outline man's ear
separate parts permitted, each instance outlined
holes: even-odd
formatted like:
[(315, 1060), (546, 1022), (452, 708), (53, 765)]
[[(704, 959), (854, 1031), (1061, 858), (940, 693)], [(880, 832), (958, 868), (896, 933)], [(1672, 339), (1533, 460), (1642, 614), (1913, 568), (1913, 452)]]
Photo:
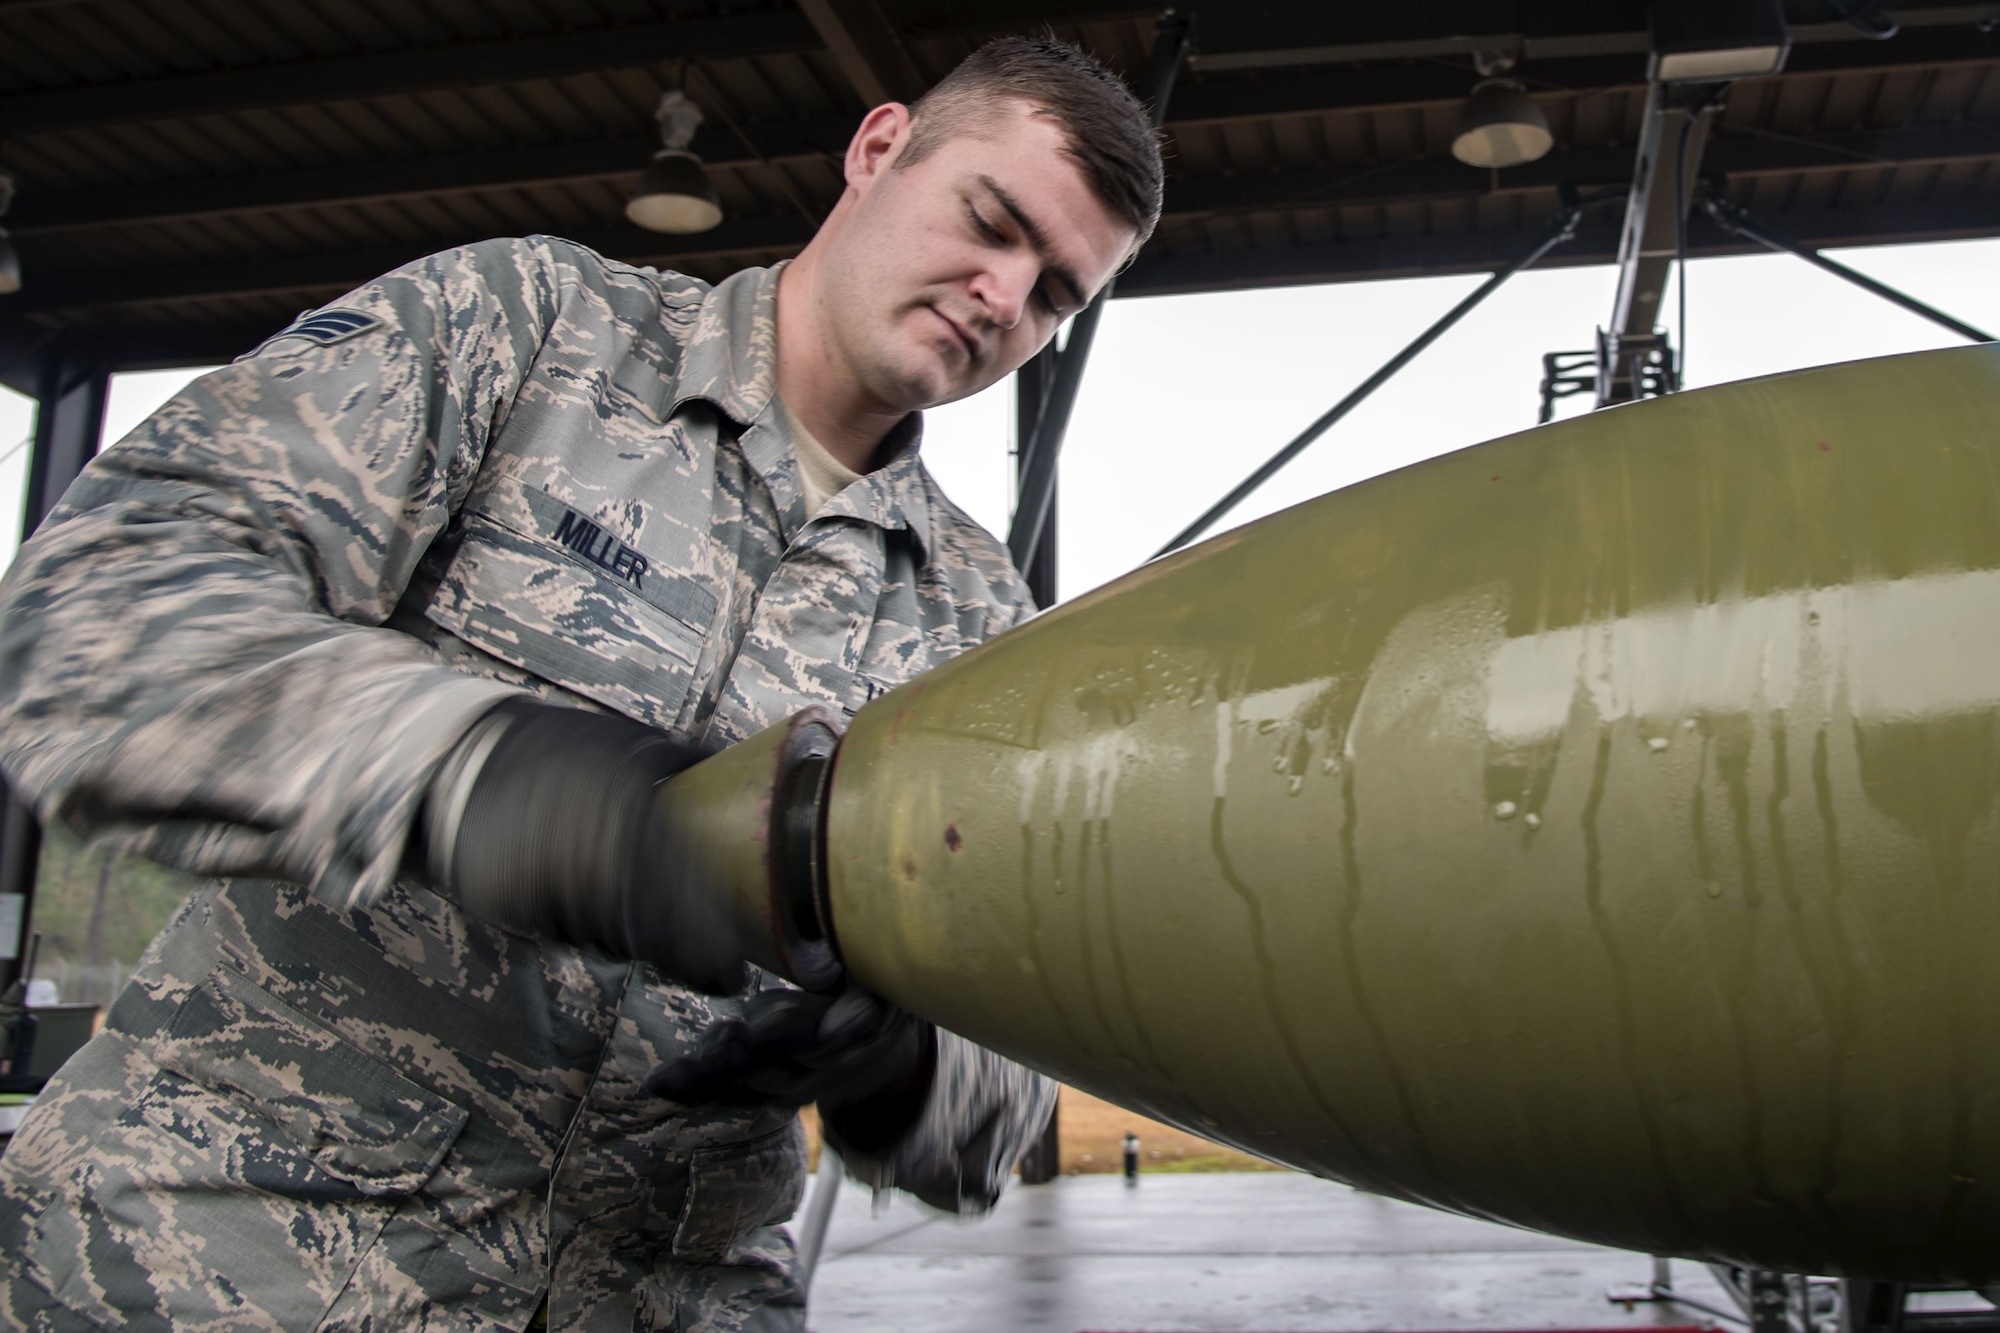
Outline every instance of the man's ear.
[(848, 186), (865, 193), (876, 179), (890, 169), (907, 141), (912, 121), (909, 108), (902, 103), (890, 102), (876, 107), (866, 116), (850, 142), (844, 162), (844, 174)]

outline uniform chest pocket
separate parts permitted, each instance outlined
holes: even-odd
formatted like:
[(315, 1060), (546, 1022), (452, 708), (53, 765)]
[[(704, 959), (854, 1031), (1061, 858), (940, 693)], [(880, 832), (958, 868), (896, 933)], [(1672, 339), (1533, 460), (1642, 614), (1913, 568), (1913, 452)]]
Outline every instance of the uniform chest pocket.
[(677, 723), (688, 696), (705, 633), (715, 613), (714, 596), (691, 581), (652, 567), (645, 556), (543, 495), (562, 514), (548, 525), (554, 536), (529, 535), (479, 514), (468, 515), (462, 541), (425, 614), (435, 624), (501, 660), (613, 710), (667, 729)]

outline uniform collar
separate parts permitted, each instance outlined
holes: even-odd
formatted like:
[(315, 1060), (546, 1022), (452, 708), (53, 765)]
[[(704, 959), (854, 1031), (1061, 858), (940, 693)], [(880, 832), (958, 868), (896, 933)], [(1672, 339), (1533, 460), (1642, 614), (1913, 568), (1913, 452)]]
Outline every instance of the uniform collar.
[(775, 394), (776, 296), (782, 264), (768, 268), (745, 268), (720, 282), (705, 296), (695, 322), (682, 345), (674, 406), (676, 411), (692, 399), (706, 400), (741, 426), (748, 426), (772, 407)]
[[(788, 542), (803, 524), (803, 499), (786, 414), (775, 398), (776, 297), (782, 265), (741, 270), (716, 285), (707, 295), (681, 353), (674, 410), (692, 400), (705, 400), (745, 429), (739, 441), (748, 461), (763, 480), (782, 516)], [(913, 412), (892, 430), (883, 445), (890, 460), (830, 500), (819, 516), (847, 516), (887, 529), (908, 529), (928, 553), (932, 534), (926, 473), (920, 459), (922, 416)]]
[(881, 447), (889, 453), (889, 461), (831, 499), (820, 512), (820, 517), (841, 516), (856, 518), (887, 529), (907, 529), (927, 553), (931, 550), (932, 534), (926, 471), (920, 457), (922, 414), (913, 412), (894, 428)]

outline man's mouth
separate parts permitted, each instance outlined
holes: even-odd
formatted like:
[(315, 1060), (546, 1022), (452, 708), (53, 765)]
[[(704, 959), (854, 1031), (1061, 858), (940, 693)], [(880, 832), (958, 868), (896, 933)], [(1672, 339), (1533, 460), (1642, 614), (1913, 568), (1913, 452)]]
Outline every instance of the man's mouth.
[(979, 352), (979, 342), (959, 323), (939, 309), (932, 307), (932, 311), (951, 333), (965, 354), (968, 362), (977, 361)]

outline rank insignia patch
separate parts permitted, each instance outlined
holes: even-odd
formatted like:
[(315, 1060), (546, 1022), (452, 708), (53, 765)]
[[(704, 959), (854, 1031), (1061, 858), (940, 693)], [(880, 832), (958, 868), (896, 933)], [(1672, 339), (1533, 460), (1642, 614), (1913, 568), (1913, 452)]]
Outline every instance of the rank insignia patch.
[(380, 326), (384, 323), (379, 317), (351, 309), (332, 308), (311, 313), (269, 340), (267, 344), (290, 338), (302, 338), (326, 346)]

